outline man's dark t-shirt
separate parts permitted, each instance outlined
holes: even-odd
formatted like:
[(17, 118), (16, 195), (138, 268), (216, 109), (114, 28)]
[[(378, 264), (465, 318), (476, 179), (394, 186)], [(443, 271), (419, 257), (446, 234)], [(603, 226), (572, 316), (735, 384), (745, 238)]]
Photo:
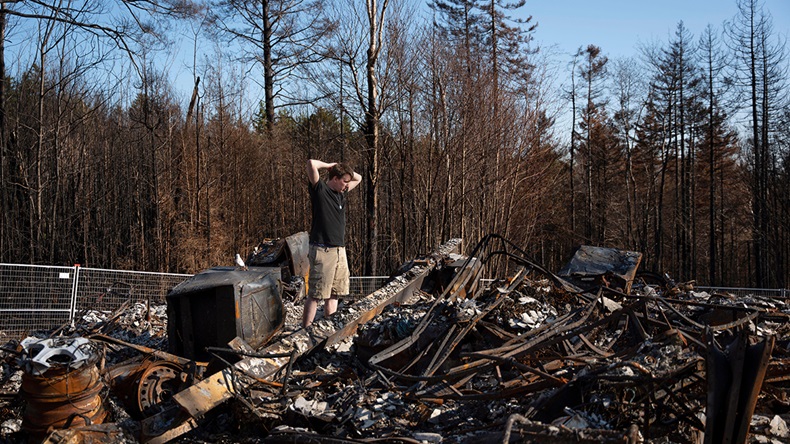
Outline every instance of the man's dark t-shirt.
[(345, 220), (346, 193), (339, 193), (334, 191), (327, 185), (325, 181), (320, 180), (314, 185), (308, 183), (312, 209), (312, 220), (309, 238), (310, 243), (338, 247), (344, 246)]

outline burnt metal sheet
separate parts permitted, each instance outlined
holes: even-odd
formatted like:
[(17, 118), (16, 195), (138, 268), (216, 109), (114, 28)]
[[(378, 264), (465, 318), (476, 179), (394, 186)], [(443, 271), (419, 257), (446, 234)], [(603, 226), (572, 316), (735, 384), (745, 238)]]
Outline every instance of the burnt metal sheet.
[(201, 272), (182, 282), (171, 290), (168, 296), (179, 296), (183, 294), (192, 293), (206, 289), (230, 285), (242, 285), (265, 278), (271, 273), (276, 272), (277, 267), (250, 267), (246, 270), (236, 267), (221, 266), (208, 269)]
[(283, 273), (283, 279), (287, 280), (292, 276), (306, 277), (309, 272), (309, 262), (308, 258), (309, 250), (309, 233), (302, 231), (284, 238), (268, 239), (263, 240), (247, 258), (245, 262), (248, 266), (269, 267), (278, 267), (282, 269)]
[(306, 278), (309, 273), (309, 236), (307, 232), (300, 232), (285, 238), (286, 246), (286, 253), (289, 259), (290, 269), (292, 276), (300, 276)]
[(219, 372), (214, 374), (198, 383), (174, 395), (173, 398), (176, 403), (192, 417), (197, 417), (210, 410), (221, 402), (231, 398), (236, 391), (233, 381), (235, 368), (226, 368)]
[(250, 254), (245, 262), (248, 266), (279, 267), (282, 262), (286, 259), (284, 250), (286, 243), (285, 239), (281, 238), (274, 239), (265, 239), (256, 246), (254, 251)]
[(233, 267), (216, 267), (200, 273), (176, 286), (167, 296), (169, 352), (191, 359), (207, 361), (211, 356), (204, 349), (210, 346), (223, 346), (237, 336), (255, 348), (264, 344), (282, 327), (285, 317), (281, 294), (281, 268), (263, 267), (250, 267), (246, 270)]
[(642, 259), (642, 253), (611, 248), (580, 245), (570, 260), (556, 275), (563, 277), (580, 287), (588, 287), (593, 283), (597, 284), (600, 279), (606, 279), (610, 276), (616, 278), (617, 284), (625, 293), (629, 293), (637, 270)]
[(751, 420), (763, 382), (775, 341), (773, 336), (768, 337), (755, 344), (750, 344), (749, 334), (741, 328), (731, 342), (722, 349), (718, 345), (710, 329), (707, 333), (708, 354), (707, 359), (707, 383), (708, 389), (706, 415), (705, 443), (740, 444), (747, 442)]

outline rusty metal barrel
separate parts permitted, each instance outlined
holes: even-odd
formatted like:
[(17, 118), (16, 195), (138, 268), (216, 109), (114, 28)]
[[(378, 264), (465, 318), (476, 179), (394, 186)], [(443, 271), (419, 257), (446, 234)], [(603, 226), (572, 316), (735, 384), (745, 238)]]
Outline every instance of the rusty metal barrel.
[(23, 417), (22, 428), (35, 438), (42, 438), (55, 429), (102, 423), (107, 415), (100, 392), (105, 387), (96, 364), (97, 356), (91, 355), (77, 368), (73, 368), (70, 362), (59, 363), (55, 360), (50, 362), (51, 366), (42, 371), (25, 371), (22, 375), (21, 396), (27, 402)]

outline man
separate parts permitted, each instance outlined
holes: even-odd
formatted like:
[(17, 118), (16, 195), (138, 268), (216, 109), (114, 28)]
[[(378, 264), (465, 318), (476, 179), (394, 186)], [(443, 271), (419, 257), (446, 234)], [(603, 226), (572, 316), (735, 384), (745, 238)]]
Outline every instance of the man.
[[(312, 214), (312, 222), (309, 236), (310, 246), (309, 254), (310, 266), (308, 281), (309, 290), (305, 302), (302, 323), (303, 328), (310, 326), (314, 319), (319, 301), (324, 301), (324, 316), (330, 316), (337, 310), (338, 297), (349, 294), (349, 272), (344, 244), (345, 226), (346, 194), (357, 186), (361, 180), (361, 176), (346, 165), (339, 163), (326, 163), (319, 160), (309, 159), (307, 168)], [(330, 169), (326, 181), (321, 181), (319, 170)]]

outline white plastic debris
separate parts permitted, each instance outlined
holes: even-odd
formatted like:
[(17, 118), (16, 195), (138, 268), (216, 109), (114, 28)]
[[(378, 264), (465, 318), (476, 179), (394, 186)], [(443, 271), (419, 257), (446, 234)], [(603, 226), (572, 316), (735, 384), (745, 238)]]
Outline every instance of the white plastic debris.
[(41, 375), (53, 366), (67, 366), (75, 369), (80, 367), (93, 356), (92, 350), (88, 347), (91, 341), (86, 338), (80, 337), (67, 339), (59, 338), (42, 339), (34, 337), (28, 337), (22, 341), (21, 345), (25, 351), (26, 357), (22, 359), (22, 363), (31, 375)]
[(785, 438), (790, 437), (790, 432), (786, 423), (779, 415), (775, 415), (770, 423), (770, 434), (777, 437)]
[(522, 306), (523, 305), (530, 303), (536, 303), (540, 302), (536, 299), (532, 297), (526, 296), (519, 298), (519, 302)]
[(476, 302), (472, 299), (465, 299), (461, 301), (460, 306), (465, 309), (472, 308), (472, 309), (476, 308)]
[(523, 329), (528, 328), (528, 324), (525, 323), (518, 320), (512, 319), (508, 319), (508, 323), (511, 328), (521, 328)]
[(622, 309), (622, 305), (608, 298), (604, 297), (602, 297), (603, 303), (605, 308), (611, 312), (613, 312)]
[(321, 416), (327, 414), (328, 406), (326, 402), (314, 400), (308, 400), (301, 396), (296, 398), (291, 406), (293, 410), (298, 411), (307, 416)]
[(337, 352), (346, 352), (350, 351), (353, 344), (353, 339), (354, 338), (350, 337), (345, 340), (333, 345), (334, 350)]
[(563, 416), (556, 419), (552, 422), (553, 425), (562, 426), (572, 429), (585, 429), (590, 427), (589, 422), (582, 417), (576, 414), (572, 416)]
[(0, 436), (4, 436), (19, 432), (21, 430), (21, 426), (22, 420), (20, 419), (9, 419), (0, 424)]
[(769, 327), (765, 324), (761, 324), (763, 325), (757, 325), (756, 328), (756, 333), (761, 336), (768, 336), (776, 334), (775, 330)]

